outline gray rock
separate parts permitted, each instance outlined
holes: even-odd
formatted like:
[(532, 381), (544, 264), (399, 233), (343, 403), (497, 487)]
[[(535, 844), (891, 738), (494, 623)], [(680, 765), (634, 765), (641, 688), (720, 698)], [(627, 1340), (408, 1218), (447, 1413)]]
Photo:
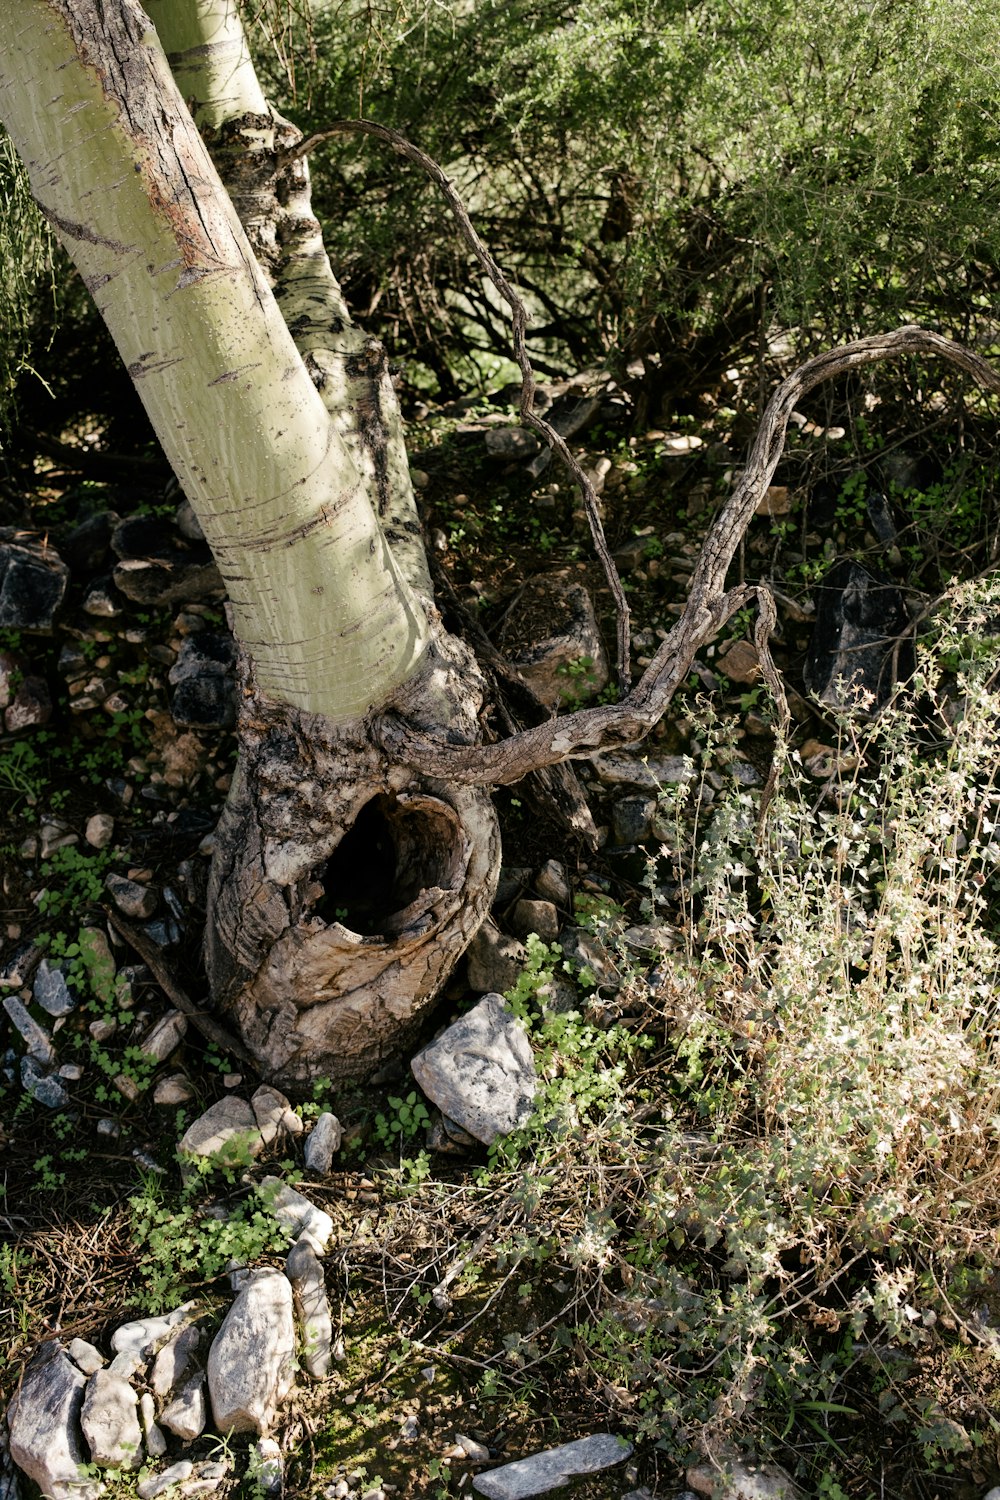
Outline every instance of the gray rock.
[(63, 1110), (69, 1103), (69, 1095), (57, 1078), (45, 1074), (36, 1060), (30, 1056), (23, 1056), (20, 1061), (20, 1077), (23, 1088), (39, 1103), (48, 1108), (55, 1110)]
[[(816, 622), (804, 666), (804, 679), (809, 691), (827, 705), (875, 711), (886, 702), (894, 684), (893, 667), (897, 640), (910, 624), (902, 594), (889, 579), (856, 561), (844, 560), (831, 569), (818, 589)], [(905, 651), (897, 664), (906, 672)]]
[(666, 787), (690, 782), (695, 774), (689, 758), (682, 756), (657, 756), (640, 752), (617, 751), (599, 753), (591, 757), (591, 765), (603, 785), (614, 787), (624, 786), (638, 791), (655, 792)]
[(144, 1357), (152, 1353), (156, 1346), (171, 1336), (174, 1331), (191, 1320), (198, 1304), (192, 1300), (182, 1305), (167, 1315), (132, 1321), (120, 1326), (112, 1336), (111, 1345), (116, 1353), (133, 1353), (138, 1356)]
[(22, 544), (3, 539), (0, 543), (0, 629), (48, 635), (52, 634), (56, 617), (64, 598), (69, 579), (69, 569), (50, 546)]
[(330, 1216), (303, 1195), (276, 1176), (265, 1176), (256, 1188), (272, 1214), (294, 1239), (306, 1235), (319, 1255), (325, 1250), (333, 1230), (333, 1222)]
[(496, 427), (485, 430), (484, 441), (488, 454), (493, 458), (509, 461), (532, 457), (537, 454), (541, 445), (538, 437), (532, 430), (521, 428)]
[(632, 1445), (610, 1434), (596, 1434), (525, 1458), (476, 1476), (472, 1486), (489, 1500), (521, 1500), (559, 1488), (574, 1476), (597, 1472), (624, 1461), (632, 1453)]
[(55, 1342), (43, 1346), (30, 1362), (8, 1411), (9, 1451), (13, 1462), (36, 1483), (48, 1500), (96, 1500), (100, 1489), (94, 1481), (80, 1481), (80, 1467), (89, 1461), (82, 1439), (79, 1422), (86, 1384), (85, 1378)]
[(560, 935), (560, 943), (564, 956), (576, 970), (589, 970), (597, 986), (606, 991), (616, 991), (620, 986), (621, 978), (610, 954), (598, 937), (582, 928), (566, 927)]
[(27, 1051), (27, 1055), (42, 1067), (49, 1067), (55, 1059), (55, 1053), (50, 1036), (31, 1016), (23, 1002), (16, 995), (7, 995), (1, 1003), (12, 1023), (24, 1041)]
[(32, 974), (42, 959), (42, 950), (29, 941), (18, 947), (5, 961), (0, 969), (0, 989), (20, 989), (28, 983)]
[(273, 1087), (262, 1085), (253, 1094), (250, 1101), (259, 1131), (265, 1144), (269, 1144), (280, 1135), (297, 1135), (303, 1132), (303, 1123), (292, 1107), (286, 1096)]
[(502, 649), (542, 702), (552, 710), (574, 701), (592, 698), (608, 683), (608, 661), (597, 624), (593, 603), (585, 587), (567, 571), (528, 579), (502, 621), (500, 635)]
[(81, 1425), (90, 1450), (92, 1462), (102, 1467), (134, 1469), (142, 1463), (142, 1434), (137, 1415), (138, 1398), (128, 1381), (106, 1370), (99, 1370), (89, 1379), (81, 1414)]
[(267, 1496), (281, 1496), (284, 1478), (282, 1453), (278, 1444), (273, 1438), (261, 1437), (251, 1450), (249, 1469), (249, 1473), (257, 1489)]
[(156, 1355), (150, 1379), (150, 1387), (156, 1397), (163, 1399), (183, 1380), (201, 1343), (201, 1331), (196, 1324), (189, 1324), (164, 1343)]
[(231, 636), (207, 631), (201, 631), (184, 639), (177, 659), (169, 673), (169, 682), (176, 687), (171, 703), (171, 715), (178, 726), (188, 728), (228, 728), (236, 722), (236, 691), (233, 676), (236, 659), (235, 642)]
[(685, 1478), (689, 1486), (700, 1495), (712, 1496), (714, 1500), (797, 1500), (802, 1492), (783, 1471), (772, 1465), (752, 1465), (735, 1462), (724, 1462), (720, 1468), (709, 1465), (699, 1465), (687, 1470)]
[(199, 1157), (232, 1156), (235, 1161), (244, 1149), (253, 1157), (259, 1155), (264, 1145), (252, 1108), (244, 1099), (230, 1095), (216, 1102), (188, 1127), (177, 1148), (181, 1157)]
[(105, 879), (105, 885), (118, 909), (124, 915), (132, 919), (142, 919), (150, 917), (156, 908), (158, 901), (158, 892), (151, 887), (110, 872)]
[(175, 522), (180, 533), (186, 540), (198, 542), (205, 541), (204, 531), (194, 509), (189, 500), (185, 498), (179, 505), (175, 514)]
[(160, 1106), (175, 1106), (189, 1102), (195, 1095), (195, 1088), (184, 1073), (178, 1072), (158, 1081), (153, 1091), (153, 1102)]
[(652, 837), (652, 822), (657, 806), (655, 799), (642, 796), (617, 797), (612, 806), (612, 822), (614, 842), (621, 847), (645, 842)]
[(557, 909), (551, 901), (522, 898), (515, 903), (512, 915), (512, 924), (518, 936), (525, 940), (529, 934), (534, 933), (546, 943), (556, 942), (560, 924)]
[(161, 1413), (160, 1424), (185, 1441), (192, 1441), (203, 1432), (207, 1419), (204, 1372), (199, 1372), (186, 1382), (180, 1393)]
[(302, 1347), (301, 1361), (308, 1373), (317, 1379), (324, 1379), (329, 1374), (332, 1361), (332, 1325), (329, 1302), (326, 1293), (323, 1269), (311, 1246), (304, 1240), (300, 1240), (292, 1247), (286, 1260), (285, 1273), (292, 1287), (294, 1305)]
[(343, 1137), (343, 1127), (335, 1115), (328, 1111), (323, 1111), (318, 1117), (312, 1130), (306, 1140), (304, 1148), (304, 1160), (306, 1168), (316, 1176), (325, 1176), (330, 1172), (334, 1153), (340, 1149)]
[(103, 1356), (95, 1346), (82, 1338), (75, 1338), (67, 1345), (66, 1352), (85, 1376), (89, 1376), (94, 1374), (104, 1366), (106, 1362)]
[(105, 576), (94, 580), (88, 589), (82, 607), (84, 612), (94, 618), (116, 618), (122, 614), (122, 606), (118, 592), (114, 587), (110, 576)]
[(152, 1500), (172, 1487), (190, 1478), (194, 1471), (193, 1462), (186, 1460), (180, 1460), (158, 1474), (154, 1474), (139, 1482), (136, 1492), (140, 1500)]
[(164, 1062), (178, 1046), (187, 1032), (188, 1024), (187, 1018), (178, 1010), (169, 1010), (149, 1031), (140, 1044), (142, 1053), (157, 1062)]
[(412, 1060), (411, 1069), (422, 1090), (445, 1114), (482, 1143), (489, 1144), (497, 1137), (523, 1125), (530, 1115), (537, 1084), (531, 1047), (522, 1027), (506, 1009), (500, 994), (488, 994), (466, 1015), (458, 1020)]
[(48, 860), (57, 849), (75, 845), (79, 842), (78, 835), (59, 819), (45, 819), (39, 825), (39, 855), (42, 860)]
[(487, 918), (467, 949), (467, 977), (470, 988), (481, 993), (502, 993), (516, 985), (526, 959), (526, 954), (522, 944), (513, 937), (500, 932), (493, 922)]
[(44, 958), (40, 961), (33, 983), (33, 999), (42, 1009), (55, 1018), (68, 1014), (74, 1010), (77, 1002), (69, 989), (65, 977), (60, 969)]
[(215, 1424), (222, 1432), (265, 1431), (273, 1421), (279, 1403), (290, 1390), (294, 1378), (295, 1338), (292, 1289), (286, 1277), (272, 1268), (253, 1270), (244, 1289), (239, 1293), (211, 1347), (208, 1363), (208, 1379)]
[(167, 1440), (155, 1420), (155, 1403), (152, 1394), (147, 1391), (142, 1394), (139, 1402), (140, 1420), (142, 1425), (147, 1453), (152, 1458), (162, 1457), (167, 1452)]
[(541, 898), (551, 902), (558, 907), (568, 910), (570, 906), (570, 886), (565, 866), (554, 858), (543, 863), (535, 878), (535, 889)]

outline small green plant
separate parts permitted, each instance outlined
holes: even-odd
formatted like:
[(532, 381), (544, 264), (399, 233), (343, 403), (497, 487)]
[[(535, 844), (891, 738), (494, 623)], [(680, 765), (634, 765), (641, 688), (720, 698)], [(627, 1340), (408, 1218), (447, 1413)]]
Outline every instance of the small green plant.
[(76, 913), (82, 906), (100, 904), (104, 892), (103, 877), (115, 856), (111, 850), (83, 850), (74, 844), (55, 849), (40, 867), (40, 874), (46, 885), (38, 899), (38, 910), (44, 916), (55, 919)]
[(388, 1102), (390, 1114), (378, 1113), (375, 1118), (375, 1134), (378, 1141), (386, 1145), (411, 1140), (429, 1124), (429, 1114), (425, 1104), (416, 1091), (411, 1091), (405, 1096), (390, 1096)]

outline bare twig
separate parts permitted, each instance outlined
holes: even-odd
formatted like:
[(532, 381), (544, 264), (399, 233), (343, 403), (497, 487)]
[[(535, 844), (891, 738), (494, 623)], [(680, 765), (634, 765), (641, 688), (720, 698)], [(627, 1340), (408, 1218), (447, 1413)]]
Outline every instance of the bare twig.
[(522, 378), (519, 407), (522, 424), (538, 433), (563, 462), (581, 491), (595, 548), (615, 602), (617, 614), (617, 671), (619, 692), (623, 698), (630, 688), (630, 612), (621, 582), (604, 534), (596, 490), (562, 436), (534, 411), (535, 377), (526, 347), (526, 335), (529, 319), (526, 307), (479, 236), (454, 185), (437, 162), (395, 130), (365, 119), (342, 119), (302, 140), (279, 159), (279, 169), (301, 158), (335, 136), (351, 133), (368, 134), (388, 144), (392, 149), (421, 168), (438, 185), (450, 207), (461, 232), (489, 278), (511, 310), (513, 350)]
[[(412, 720), (405, 688), (391, 710), (372, 717), (371, 732), (390, 754), (426, 774), (461, 783), (509, 784), (541, 766), (639, 741), (661, 717), (700, 649), (712, 640), (726, 620), (756, 592), (759, 602), (767, 593), (762, 586), (741, 585), (725, 593), (726, 576), (740, 542), (761, 501), (783, 451), (789, 415), (803, 396), (823, 382), (885, 359), (917, 355), (936, 355), (961, 368), (979, 387), (1000, 394), (1000, 377), (986, 361), (965, 347), (927, 330), (908, 326), (887, 334), (875, 335), (826, 352), (808, 361), (780, 383), (769, 403), (742, 476), (709, 532), (693, 573), (686, 607), (640, 680), (624, 700), (614, 705), (599, 705), (534, 726), (493, 745), (453, 746), (418, 725), (415, 711)], [(769, 658), (761, 663), (770, 674)]]

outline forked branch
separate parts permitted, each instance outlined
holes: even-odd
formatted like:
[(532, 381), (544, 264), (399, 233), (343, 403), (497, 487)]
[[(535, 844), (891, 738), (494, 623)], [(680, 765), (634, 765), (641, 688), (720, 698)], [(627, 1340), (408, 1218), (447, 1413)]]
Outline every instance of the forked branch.
[(640, 741), (664, 713), (679, 685), (686, 679), (698, 651), (715, 637), (726, 621), (754, 597), (766, 607), (757, 636), (764, 672), (773, 686), (777, 679), (765, 648), (765, 634), (773, 618), (773, 602), (765, 585), (741, 585), (726, 592), (726, 576), (737, 548), (757, 510), (783, 452), (789, 416), (801, 398), (823, 382), (888, 358), (933, 354), (960, 368), (980, 388), (1000, 394), (1000, 377), (984, 359), (962, 345), (913, 325), (891, 333), (872, 336), (824, 353), (802, 365), (779, 384), (766, 409), (744, 473), (714, 523), (695, 566), (686, 607), (636, 686), (618, 704), (597, 706), (557, 718), (490, 745), (450, 745), (416, 720), (403, 688), (392, 709), (372, 716), (370, 730), (389, 755), (427, 775), (458, 783), (509, 784), (545, 765)]

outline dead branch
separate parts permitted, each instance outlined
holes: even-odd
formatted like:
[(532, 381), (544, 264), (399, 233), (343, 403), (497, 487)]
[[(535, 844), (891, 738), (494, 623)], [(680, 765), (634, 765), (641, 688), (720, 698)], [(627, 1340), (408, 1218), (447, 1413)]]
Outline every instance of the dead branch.
[[(693, 573), (686, 607), (635, 688), (618, 704), (597, 706), (554, 719), (491, 745), (462, 746), (448, 744), (415, 719), (403, 691), (392, 709), (371, 715), (370, 732), (390, 755), (422, 773), (456, 783), (508, 784), (541, 767), (640, 741), (664, 713), (679, 685), (686, 679), (698, 651), (713, 639), (730, 616), (756, 596), (758, 602), (770, 597), (765, 585), (747, 584), (724, 590), (729, 566), (771, 480), (784, 448), (788, 418), (801, 398), (821, 383), (885, 359), (916, 355), (937, 355), (965, 372), (980, 388), (1000, 394), (1000, 377), (984, 359), (962, 345), (913, 325), (889, 333), (871, 336), (819, 355), (792, 372), (776, 389), (765, 412), (744, 473), (713, 524)], [(768, 655), (762, 652), (762, 665), (773, 692), (777, 679)]]
[(596, 490), (561, 434), (534, 412), (535, 378), (526, 347), (526, 335), (529, 319), (526, 307), (478, 234), (457, 191), (440, 164), (393, 129), (364, 119), (342, 119), (304, 139), (279, 158), (278, 170), (309, 154), (330, 138), (347, 133), (362, 133), (384, 141), (398, 154), (418, 165), (440, 188), (451, 209), (461, 233), (511, 311), (513, 351), (522, 377), (519, 404), (521, 424), (536, 432), (559, 457), (581, 491), (594, 545), (616, 605), (617, 661), (618, 690), (623, 697), (630, 687), (630, 612), (620, 578), (605, 539)]

